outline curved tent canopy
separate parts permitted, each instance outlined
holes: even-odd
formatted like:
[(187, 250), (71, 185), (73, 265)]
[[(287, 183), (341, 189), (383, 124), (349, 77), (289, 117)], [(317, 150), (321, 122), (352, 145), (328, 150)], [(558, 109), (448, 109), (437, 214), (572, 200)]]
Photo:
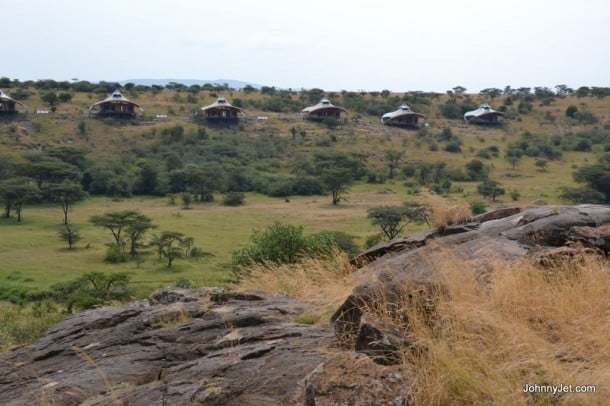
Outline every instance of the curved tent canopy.
[(504, 116), (504, 113), (497, 111), (492, 109), (488, 103), (483, 103), (478, 109), (464, 113), (464, 120), (469, 123), (488, 124), (497, 124), (501, 122)]
[(313, 106), (308, 107), (302, 110), (301, 115), (303, 119), (318, 120), (322, 120), (326, 118), (340, 118), (341, 113), (348, 113), (344, 108), (333, 105), (327, 98), (323, 98), (319, 103)]
[(24, 105), (22, 103), (12, 98), (7, 95), (0, 89), (0, 114), (6, 114), (17, 113), (16, 105), (18, 104), (22, 106)]
[(119, 90), (115, 90), (112, 94), (103, 100), (94, 104), (89, 107), (89, 115), (96, 115), (101, 117), (110, 116), (134, 117), (136, 114), (136, 108), (138, 108), (142, 111), (139, 105), (123, 96)]
[(215, 102), (207, 106), (201, 108), (201, 111), (205, 119), (211, 121), (225, 121), (223, 122), (237, 121), (240, 119), (244, 119), (246, 116), (245, 112), (241, 108), (234, 106), (227, 102), (225, 98), (219, 97)]
[(420, 120), (423, 122), (425, 119), (425, 115), (420, 113), (415, 112), (410, 109), (408, 105), (402, 104), (397, 110), (384, 114), (381, 119), (384, 125), (404, 127), (415, 127), (420, 124)]

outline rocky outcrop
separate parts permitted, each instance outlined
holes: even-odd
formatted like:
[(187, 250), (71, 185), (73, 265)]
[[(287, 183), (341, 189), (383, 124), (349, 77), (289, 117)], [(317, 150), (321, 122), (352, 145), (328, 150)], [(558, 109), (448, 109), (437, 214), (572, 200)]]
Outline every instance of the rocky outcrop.
[(287, 297), (257, 294), (230, 293), (216, 288), (198, 291), (172, 288), (157, 290), (146, 300), (123, 307), (97, 309), (83, 312), (63, 321), (32, 345), (16, 349), (0, 356), (0, 395), (3, 405), (48, 404), (66, 405), (77, 404), (111, 404), (118, 399), (127, 404), (155, 405), (204, 404), (288, 404), (302, 394), (302, 382), (305, 376), (326, 360), (325, 345), (333, 340), (329, 329), (294, 323), (292, 317), (302, 311), (303, 305)]
[[(578, 206), (545, 206), (522, 211), (518, 208), (495, 211), (473, 218), (471, 222), (423, 232), (410, 237), (393, 240), (373, 247), (356, 258), (353, 263), (364, 265), (358, 272), (361, 282), (334, 314), (331, 320), (336, 334), (357, 350), (372, 355), (377, 362), (387, 364), (400, 359), (400, 353), (406, 347), (392, 344), (391, 337), (409, 336), (407, 316), (398, 314), (390, 315), (407, 327), (397, 334), (395, 326), (371, 330), (370, 313), (379, 302), (417, 307), (432, 320), (437, 299), (445, 292), (437, 270), (448, 263), (458, 268), (467, 262), (468, 269), (475, 269), (479, 277), (484, 278), (491, 260), (498, 258), (504, 261), (527, 257), (544, 264), (554, 260), (586, 251), (608, 253), (610, 246), (610, 207), (597, 205), (582, 205)], [(392, 308), (382, 310), (391, 314)]]
[(43, 404), (56, 405), (104, 405), (108, 404), (157, 405), (204, 404), (208, 405), (343, 404), (408, 404), (410, 395), (410, 386), (416, 373), (400, 363), (402, 350), (425, 351), (409, 333), (409, 315), (397, 307), (387, 309), (399, 323), (392, 323), (376, 317), (375, 300), (382, 294), (387, 303), (399, 303), (419, 310), (433, 322), (437, 300), (447, 292), (436, 271), (449, 261), (458, 268), (467, 260), (477, 259), (476, 271), (484, 278), (489, 260), (498, 257), (509, 261), (526, 256), (542, 263), (574, 253), (576, 248), (607, 253), (610, 246), (610, 207), (584, 205), (575, 207), (551, 206), (525, 210), (509, 209), (474, 218), (468, 223), (425, 232), (377, 246), (358, 257), (356, 262), (362, 265), (356, 276), (361, 281), (332, 317), (332, 328), (295, 323), (295, 316), (307, 310), (307, 304), (284, 296), (258, 292), (229, 292), (222, 289), (195, 290), (168, 288), (157, 290), (147, 299), (123, 307), (103, 308), (82, 312), (63, 321), (35, 342), (0, 355), (0, 397), (3, 405)]

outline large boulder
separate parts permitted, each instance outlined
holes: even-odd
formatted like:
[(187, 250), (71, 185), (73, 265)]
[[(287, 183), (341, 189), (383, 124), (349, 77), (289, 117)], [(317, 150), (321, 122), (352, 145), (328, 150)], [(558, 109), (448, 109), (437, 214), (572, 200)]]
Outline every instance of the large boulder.
[(48, 404), (67, 405), (86, 404), (90, 405), (113, 404), (117, 399), (126, 404), (144, 405), (185, 404), (195, 403), (215, 405), (238, 404), (291, 404), (295, 397), (302, 396), (302, 380), (328, 357), (324, 348), (333, 339), (329, 329), (294, 323), (294, 316), (303, 311), (303, 304), (284, 296), (254, 293), (233, 293), (218, 289), (194, 290), (172, 288), (156, 290), (147, 300), (123, 307), (105, 308), (86, 311), (64, 320), (34, 343), (0, 355), (0, 396), (3, 405)]
[[(545, 206), (522, 211), (517, 208), (503, 209), (473, 218), (469, 223), (426, 231), (407, 238), (396, 239), (373, 247), (354, 259), (353, 263), (361, 266), (357, 273), (360, 283), (334, 314), (331, 319), (336, 335), (355, 349), (374, 356), (377, 362), (384, 364), (400, 361), (400, 355), (392, 350), (403, 351), (405, 347), (397, 346), (395, 326), (384, 329), (371, 327), (371, 312), (388, 314), (407, 328), (403, 329), (402, 336), (409, 336), (407, 315), (391, 314), (396, 303), (418, 308), (424, 316), (432, 322), (434, 318), (434, 309), (438, 298), (446, 292), (439, 270), (448, 264), (459, 268), (468, 260), (468, 269), (474, 269), (483, 280), (489, 269), (489, 262), (494, 259), (508, 261), (528, 257), (541, 263), (585, 250), (608, 253), (610, 246), (610, 207), (598, 205), (581, 205), (577, 206)], [(377, 308), (381, 302), (388, 306), (380, 312)]]

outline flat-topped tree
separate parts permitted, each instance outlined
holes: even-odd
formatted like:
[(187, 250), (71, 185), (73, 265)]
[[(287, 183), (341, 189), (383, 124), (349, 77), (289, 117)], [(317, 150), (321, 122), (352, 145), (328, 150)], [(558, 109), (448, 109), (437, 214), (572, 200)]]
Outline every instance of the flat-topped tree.
[[(148, 229), (153, 228), (151, 219), (136, 211), (128, 210), (117, 212), (110, 212), (100, 215), (95, 215), (90, 218), (90, 222), (95, 225), (107, 228), (112, 234), (115, 240), (116, 245), (125, 251), (125, 247), (129, 242), (129, 253), (133, 256), (137, 255), (137, 248), (141, 246), (141, 241), (144, 234)], [(127, 236), (125, 239), (125, 233)]]
[(17, 216), (17, 221), (20, 222), (22, 218), (21, 216), (22, 206), (27, 200), (37, 196), (39, 192), (35, 184), (33, 179), (25, 177), (17, 177), (0, 182), (0, 198), (5, 202), (5, 217), (10, 218), (11, 209), (14, 209)]
[(153, 238), (152, 244), (156, 246), (160, 257), (162, 256), (167, 259), (167, 267), (171, 268), (175, 259), (187, 254), (192, 247), (194, 240), (192, 237), (186, 237), (183, 233), (174, 231), (163, 231), (160, 236)]
[(69, 182), (63, 182), (65, 183), (54, 184), (50, 184), (44, 189), (45, 193), (49, 198), (51, 200), (60, 203), (64, 216), (63, 224), (68, 226), (68, 212), (70, 205), (85, 198), (87, 194), (82, 188), (80, 184)]

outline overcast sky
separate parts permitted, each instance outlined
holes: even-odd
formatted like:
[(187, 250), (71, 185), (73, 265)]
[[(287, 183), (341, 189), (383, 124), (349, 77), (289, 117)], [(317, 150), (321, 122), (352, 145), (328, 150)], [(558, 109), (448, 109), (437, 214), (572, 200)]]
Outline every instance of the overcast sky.
[(396, 0), (257, 0), (120, 0), (14, 0), (3, 4), (0, 76), (23, 80), (51, 79), (60, 80), (120, 80), (138, 78), (232, 79), (285, 88), (321, 88), (327, 90), (406, 90), (443, 91), (459, 85), (473, 92), (489, 87), (553, 86), (566, 83), (569, 87), (610, 85), (610, 3), (606, 0), (485, 0)]

